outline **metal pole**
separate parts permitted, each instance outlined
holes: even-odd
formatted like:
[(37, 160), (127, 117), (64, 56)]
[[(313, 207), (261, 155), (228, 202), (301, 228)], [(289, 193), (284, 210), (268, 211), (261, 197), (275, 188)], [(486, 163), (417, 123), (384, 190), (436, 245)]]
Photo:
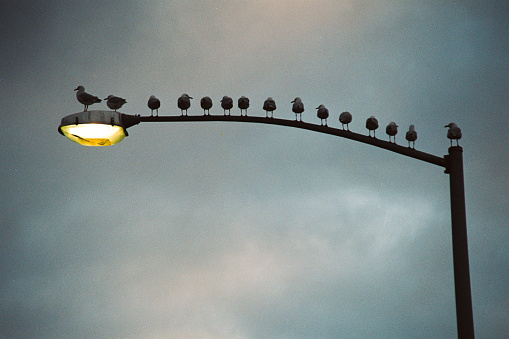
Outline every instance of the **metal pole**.
[(458, 338), (474, 338), (474, 330), (469, 267), (468, 247), (466, 221), (464, 183), (462, 148), (458, 146), (449, 147), (449, 155), (445, 155), (446, 165), (446, 171), (450, 176), (451, 213), (452, 225), (453, 260), (456, 303), (456, 307)]
[[(246, 116), (225, 116), (221, 115), (215, 116), (208, 115), (198, 116), (138, 116), (131, 116), (122, 113), (122, 124), (125, 129), (141, 122), (174, 122), (197, 121), (227, 121), (272, 124), (305, 129), (350, 139), (398, 153), (410, 157), (446, 168), (445, 173), (450, 174), (450, 183), (453, 257), (458, 339), (474, 338), (474, 330), (470, 281), (466, 219), (462, 148), (458, 146), (450, 146), (448, 155), (442, 158), (406, 147), (349, 131), (297, 121), (281, 119)], [(74, 114), (63, 118), (59, 130), (69, 118), (73, 118)]]

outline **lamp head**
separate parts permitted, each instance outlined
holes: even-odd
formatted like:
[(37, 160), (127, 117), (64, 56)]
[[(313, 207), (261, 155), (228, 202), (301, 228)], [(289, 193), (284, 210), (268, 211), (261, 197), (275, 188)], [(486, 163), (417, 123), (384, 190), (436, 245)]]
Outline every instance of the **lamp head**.
[(62, 118), (58, 131), (69, 139), (79, 144), (87, 146), (108, 146), (116, 144), (123, 140), (127, 134), (127, 128), (139, 123), (141, 117), (124, 114), (114, 111), (86, 111), (78, 113), (72, 114)]

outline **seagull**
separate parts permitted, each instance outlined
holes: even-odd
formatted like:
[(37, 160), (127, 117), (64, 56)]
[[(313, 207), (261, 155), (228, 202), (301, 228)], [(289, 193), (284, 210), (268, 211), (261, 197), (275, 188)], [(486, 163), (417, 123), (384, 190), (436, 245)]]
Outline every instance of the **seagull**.
[(341, 123), (344, 131), (344, 125), (346, 124), (347, 129), (349, 132), (349, 124), (352, 120), (352, 114), (346, 111), (344, 112), (342, 112), (339, 117), (339, 120)]
[(204, 111), (204, 115), (210, 115), (210, 107), (211, 109), (213, 105), (212, 100), (209, 96), (206, 96), (202, 98), (200, 102), (201, 107)]
[(378, 120), (373, 116), (369, 117), (366, 122), (366, 127), (369, 131), (369, 136), (371, 136), (371, 131), (373, 131), (373, 137), (375, 137), (375, 130), (379, 127), (378, 122)]
[(102, 100), (97, 97), (85, 92), (85, 90), (84, 86), (79, 85), (76, 89), (73, 90), (77, 91), (76, 94), (77, 99), (80, 103), (84, 105), (84, 111), (87, 111), (89, 105), (93, 105), (92, 104), (101, 102)]
[(300, 97), (296, 97), (291, 103), (293, 103), (292, 107), (292, 111), (296, 114), (296, 122), (298, 119), (298, 117), (300, 117), (299, 121), (302, 121), (302, 114), (304, 111), (304, 105)]
[(156, 112), (156, 116), (158, 116), (158, 110), (160, 107), (160, 100), (158, 99), (153, 95), (151, 95), (148, 101), (148, 106), (151, 110), (151, 116), (153, 116), (154, 109)]
[(220, 100), (221, 104), (221, 108), (222, 107), (224, 111), (224, 115), (226, 115), (226, 110), (228, 110), (228, 115), (232, 115), (230, 113), (230, 111), (233, 107), (233, 100), (231, 97), (227, 96), (222, 96), (224, 97)]
[(327, 126), (327, 119), (329, 115), (329, 112), (327, 108), (322, 104), (315, 109), (318, 109), (317, 113), (317, 117), (321, 119), (321, 124), (323, 127), (324, 123), (324, 119), (325, 121), (325, 126)]
[(107, 106), (115, 111), (117, 111), (117, 109), (119, 109), (127, 102), (126, 99), (112, 95), (109, 95), (108, 97), (103, 100), (107, 100)]
[(181, 115), (184, 115), (184, 110), (187, 117), (187, 110), (191, 105), (190, 99), (194, 99), (188, 95), (184, 93), (179, 97), (177, 103), (179, 109), (180, 107), (181, 111)]
[(273, 111), (276, 110), (276, 104), (272, 97), (268, 97), (265, 101), (263, 107), (263, 108), (266, 112), (266, 116), (268, 119), (268, 112), (271, 112), (271, 118), (273, 118)]
[(406, 133), (406, 140), (408, 141), (409, 145), (408, 147), (410, 148), (411, 143), (413, 143), (413, 147), (411, 148), (415, 149), (415, 141), (417, 138), (417, 132), (415, 131), (415, 127), (413, 124), (409, 126), (409, 129)]
[(461, 139), (462, 135), (461, 130), (456, 124), (451, 122), (447, 125), (443, 126), (449, 128), (447, 133), (447, 137), (451, 140), (451, 146), (452, 148), (453, 140), (456, 140), (457, 146), (459, 146), (459, 139)]
[(394, 143), (396, 143), (396, 135), (398, 131), (397, 129), (398, 127), (395, 122), (391, 122), (387, 125), (386, 130), (386, 132), (389, 136), (389, 142), (391, 142), (391, 137), (394, 137)]
[(247, 116), (247, 110), (249, 107), (249, 100), (247, 97), (243, 96), (241, 96), (238, 100), (238, 106), (241, 112), (241, 116), (243, 115), (243, 111), (244, 111), (246, 116)]

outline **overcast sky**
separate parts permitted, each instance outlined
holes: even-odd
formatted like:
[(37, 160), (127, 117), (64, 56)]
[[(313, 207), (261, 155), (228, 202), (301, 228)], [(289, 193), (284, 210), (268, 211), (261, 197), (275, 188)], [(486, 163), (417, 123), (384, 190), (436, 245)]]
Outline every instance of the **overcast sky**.
[[(392, 120), (399, 125), (398, 143), (405, 145), (404, 133), (412, 123), (418, 132), (416, 149), (439, 156), (447, 154), (449, 143), (444, 125), (454, 121), (462, 128), (473, 309), (476, 333), (479, 338), (504, 338), (509, 332), (509, 156), (506, 139), (509, 120), (509, 6), (507, 1), (358, 1), (348, 0), (208, 1), (6, 1), (0, 10), (0, 195), (0, 338), (355, 338), (378, 337), (453, 338), (457, 336), (452, 261), (449, 178), (440, 167), (346, 139), (288, 127), (235, 123), (143, 123), (129, 129), (130, 136), (114, 147), (83, 147), (56, 133), (62, 116), (82, 111), (73, 91), (79, 84), (102, 99), (111, 93), (128, 99), (121, 113), (148, 115), (147, 98), (153, 94), (161, 99), (160, 115), (180, 115), (175, 101), (184, 92), (194, 97), (189, 115), (202, 115), (198, 100), (207, 94), (215, 101), (211, 114), (222, 114), (219, 101), (225, 95), (251, 98), (250, 116), (264, 116), (263, 101), (271, 95), (278, 105), (274, 117), (294, 120), (290, 102), (299, 95), (305, 104), (304, 121), (319, 124), (315, 108), (322, 103), (330, 110), (329, 126), (339, 128), (338, 113), (349, 110), (354, 117), (349, 129), (366, 135), (365, 119), (374, 114), (381, 124), (376, 137), (386, 139), (385, 126)], [(103, 101), (90, 109), (108, 109)]]

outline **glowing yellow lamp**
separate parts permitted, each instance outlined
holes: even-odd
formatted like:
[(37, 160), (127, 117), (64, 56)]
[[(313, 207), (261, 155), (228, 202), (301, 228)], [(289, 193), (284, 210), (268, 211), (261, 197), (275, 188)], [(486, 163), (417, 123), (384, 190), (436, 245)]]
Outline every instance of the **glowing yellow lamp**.
[(115, 111), (85, 111), (78, 113), (72, 114), (63, 118), (58, 129), (60, 133), (76, 143), (87, 146), (108, 146), (116, 144), (123, 140), (127, 134), (127, 128), (140, 122), (140, 117), (123, 114)]

